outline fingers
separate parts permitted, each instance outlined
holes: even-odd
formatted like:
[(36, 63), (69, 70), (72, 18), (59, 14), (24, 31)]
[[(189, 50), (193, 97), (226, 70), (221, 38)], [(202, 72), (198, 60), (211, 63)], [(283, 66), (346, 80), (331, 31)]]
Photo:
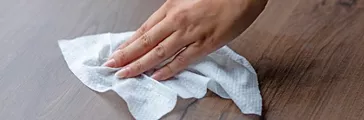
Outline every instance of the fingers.
[(166, 14), (166, 7), (163, 7), (166, 5), (164, 5), (160, 8), (149, 17), (143, 24), (135, 33), (131, 38), (119, 46), (119, 49), (122, 49), (129, 45), (136, 40), (141, 36), (144, 34), (157, 24), (165, 18)]
[(170, 36), (160, 43), (154, 48), (149, 52), (134, 62), (130, 63), (125, 69), (118, 72), (115, 74), (120, 78), (133, 77), (138, 75), (158, 65), (167, 59), (173, 56), (174, 55), (181, 49), (185, 46), (189, 44), (186, 40), (182, 40), (180, 37), (180, 32), (175, 32)]
[(191, 63), (197, 61), (200, 57), (204, 56), (204, 55), (201, 48), (196, 46), (199, 46), (198, 43), (194, 43), (190, 45), (185, 49), (185, 50), (180, 53), (168, 64), (163, 67), (159, 70), (155, 72), (152, 76), (153, 79), (158, 80), (165, 80), (173, 76), (187, 67)]
[(110, 61), (113, 61), (109, 64), (105, 64), (105, 66), (112, 67), (121, 67), (135, 60), (149, 51), (153, 48), (161, 41), (166, 38), (174, 32), (174, 31), (175, 30), (170, 27), (168, 27), (168, 22), (164, 22), (162, 21), (159, 23), (144, 34), (136, 40), (126, 47), (122, 49), (120, 49), (114, 52), (107, 63)]

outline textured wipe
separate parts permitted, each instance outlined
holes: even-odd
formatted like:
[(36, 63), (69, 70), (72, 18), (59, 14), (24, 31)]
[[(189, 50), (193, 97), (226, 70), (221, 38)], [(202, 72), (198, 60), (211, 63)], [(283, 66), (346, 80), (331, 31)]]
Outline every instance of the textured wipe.
[(260, 115), (262, 108), (262, 102), (258, 85), (256, 73), (248, 61), (234, 52), (226, 46), (210, 54), (205, 58), (190, 66), (182, 72), (170, 80), (162, 82), (157, 82), (150, 77), (153, 70), (148, 71), (140, 76), (121, 80), (115, 77), (115, 72), (121, 68), (109, 68), (101, 66), (118, 46), (129, 38), (135, 32), (117, 33), (109, 33), (82, 37), (72, 40), (60, 40), (59, 43), (64, 58), (70, 69), (77, 77), (83, 83), (91, 89), (98, 92), (104, 92), (110, 90), (115, 91), (121, 98), (125, 100), (131, 113), (135, 119), (142, 120), (155, 120), (160, 118), (172, 110), (175, 106), (178, 95), (182, 98), (200, 98), (204, 97), (208, 89), (222, 97), (228, 99), (232, 99), (240, 109), (242, 113)]

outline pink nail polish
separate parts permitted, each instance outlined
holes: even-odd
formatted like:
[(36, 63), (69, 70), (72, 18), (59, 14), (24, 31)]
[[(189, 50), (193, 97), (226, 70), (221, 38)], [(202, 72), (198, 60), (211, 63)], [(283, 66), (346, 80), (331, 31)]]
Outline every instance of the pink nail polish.
[(119, 78), (124, 78), (128, 77), (130, 70), (130, 68), (129, 67), (125, 67), (123, 68), (119, 71), (116, 73), (116, 76)]
[(111, 67), (115, 67), (116, 66), (116, 62), (115, 59), (110, 59), (112, 60), (109, 60), (102, 65), (102, 66)]

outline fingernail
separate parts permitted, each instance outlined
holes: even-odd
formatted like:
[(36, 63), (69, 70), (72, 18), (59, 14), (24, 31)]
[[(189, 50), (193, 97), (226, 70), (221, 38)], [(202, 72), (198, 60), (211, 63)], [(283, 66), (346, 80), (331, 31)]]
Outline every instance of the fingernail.
[(128, 77), (128, 76), (130, 69), (129, 67), (125, 67), (123, 68), (119, 71), (116, 73), (116, 76), (119, 78), (124, 78)]
[(110, 59), (112, 60), (109, 60), (102, 65), (102, 66), (111, 67), (115, 67), (116, 66), (116, 62), (115, 59)]
[(157, 71), (158, 72), (155, 72), (152, 76), (153, 79), (157, 80), (161, 80), (162, 79), (162, 75), (161, 72)]

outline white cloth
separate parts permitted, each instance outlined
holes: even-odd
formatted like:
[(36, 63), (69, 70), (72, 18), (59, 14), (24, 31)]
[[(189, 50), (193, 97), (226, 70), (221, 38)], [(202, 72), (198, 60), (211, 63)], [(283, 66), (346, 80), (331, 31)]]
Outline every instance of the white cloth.
[(146, 72), (138, 77), (125, 79), (121, 80), (116, 77), (115, 72), (121, 68), (113, 68), (103, 67), (102, 65), (116, 48), (130, 37), (135, 32), (127, 32), (123, 33), (107, 33), (82, 37), (71, 40), (62, 40), (58, 41), (62, 53), (71, 71), (76, 75), (79, 80), (91, 89), (98, 92), (104, 92), (110, 90), (115, 91), (121, 98), (125, 100), (131, 113), (135, 119), (155, 120), (160, 118), (169, 112), (175, 107), (178, 95), (182, 98), (203, 98), (209, 89), (223, 98), (232, 99), (240, 109), (242, 113), (260, 115), (262, 108), (262, 102), (258, 85), (256, 73), (253, 68), (246, 59), (233, 52), (231, 49), (226, 46), (210, 54), (202, 60), (198, 61), (197, 63), (193, 64), (170, 80), (161, 82), (152, 79), (150, 76), (153, 70)]

